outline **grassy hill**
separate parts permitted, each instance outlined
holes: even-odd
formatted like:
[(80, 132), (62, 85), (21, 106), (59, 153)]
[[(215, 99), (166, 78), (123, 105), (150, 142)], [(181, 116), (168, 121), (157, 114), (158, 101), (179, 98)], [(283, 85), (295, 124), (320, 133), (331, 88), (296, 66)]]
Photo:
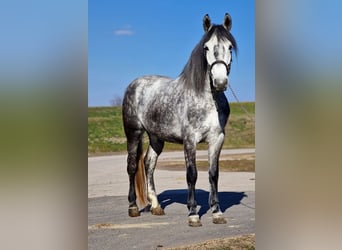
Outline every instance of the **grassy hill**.
[[(110, 154), (116, 152), (122, 152), (126, 151), (126, 140), (123, 128), (121, 111), (121, 107), (88, 107), (88, 154), (93, 155)], [(226, 127), (226, 136), (223, 148), (246, 148), (255, 146), (255, 130), (254, 126), (255, 106), (255, 102), (246, 102), (241, 105), (250, 113), (252, 117), (248, 116), (241, 108), (239, 104), (235, 103), (230, 103), (231, 113), (228, 124)], [(167, 143), (166, 142), (164, 150), (183, 150), (182, 145)], [(200, 149), (207, 149), (207, 144), (199, 144), (197, 148)], [(148, 142), (146, 134), (144, 140), (145, 144), (144, 148), (147, 148)]]

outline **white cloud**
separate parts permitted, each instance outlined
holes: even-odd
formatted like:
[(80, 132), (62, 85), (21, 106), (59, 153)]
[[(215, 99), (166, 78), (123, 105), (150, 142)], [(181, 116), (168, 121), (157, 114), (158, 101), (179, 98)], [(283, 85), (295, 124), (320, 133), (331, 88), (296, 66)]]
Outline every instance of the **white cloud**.
[(118, 36), (129, 36), (134, 34), (134, 33), (130, 26), (126, 26), (126, 27), (119, 29), (114, 30), (114, 34)]

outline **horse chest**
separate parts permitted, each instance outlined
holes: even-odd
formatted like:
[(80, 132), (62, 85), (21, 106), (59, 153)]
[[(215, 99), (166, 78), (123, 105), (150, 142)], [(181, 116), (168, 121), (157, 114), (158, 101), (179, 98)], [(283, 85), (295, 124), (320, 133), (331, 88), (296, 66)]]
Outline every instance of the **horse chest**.
[(198, 143), (203, 141), (207, 141), (208, 138), (210, 138), (218, 136), (222, 131), (219, 120), (219, 116), (216, 110), (215, 111), (205, 112), (199, 112), (200, 115), (197, 118), (196, 116), (191, 119), (188, 128), (186, 125), (187, 130), (188, 133), (192, 133), (197, 144)]

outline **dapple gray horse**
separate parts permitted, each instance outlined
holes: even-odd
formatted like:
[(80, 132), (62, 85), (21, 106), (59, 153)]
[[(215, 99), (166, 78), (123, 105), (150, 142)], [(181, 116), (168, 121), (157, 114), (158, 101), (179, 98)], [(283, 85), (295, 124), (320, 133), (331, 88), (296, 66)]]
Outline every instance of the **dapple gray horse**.
[[(151, 206), (151, 213), (157, 215), (163, 215), (164, 211), (160, 206), (156, 194), (153, 176), (158, 156), (162, 153), (164, 141), (183, 144), (186, 164), (186, 178), (188, 186), (188, 197), (187, 206), (189, 211), (188, 220), (190, 226), (202, 226), (196, 209), (197, 205), (195, 198), (195, 185), (197, 180), (196, 157), (196, 145), (201, 142), (208, 142), (209, 174), (210, 191), (209, 202), (213, 215), (213, 222), (217, 224), (227, 223), (219, 207), (218, 192), (219, 158), (225, 135), (225, 127), (230, 111), (227, 99), (223, 92), (227, 89), (228, 77), (232, 60), (232, 51), (237, 51), (237, 44), (230, 32), (232, 24), (230, 15), (226, 14), (222, 25), (213, 25), (208, 15), (204, 15), (203, 24), (205, 34), (192, 52), (188, 61), (178, 78), (174, 79), (158, 75), (140, 77), (133, 81), (127, 88), (123, 102), (123, 121), (127, 142), (128, 157), (127, 162), (127, 170), (129, 177), (129, 193), (128, 197), (129, 205), (128, 213), (130, 217), (140, 216), (137, 201), (145, 205), (147, 200)], [(149, 147), (144, 158), (143, 155), (142, 140), (144, 132), (148, 133), (149, 141)]]

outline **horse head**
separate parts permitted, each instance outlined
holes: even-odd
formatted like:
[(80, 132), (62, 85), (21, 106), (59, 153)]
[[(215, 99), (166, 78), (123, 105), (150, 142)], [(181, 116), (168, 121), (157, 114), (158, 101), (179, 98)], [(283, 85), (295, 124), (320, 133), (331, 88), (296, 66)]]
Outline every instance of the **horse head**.
[(222, 25), (212, 25), (211, 21), (207, 13), (204, 17), (203, 22), (203, 26), (204, 30), (208, 36), (208, 40), (204, 42), (203, 48), (205, 57), (208, 65), (208, 69), (212, 88), (216, 91), (226, 91), (228, 84), (228, 77), (230, 72), (230, 68), (232, 60), (232, 50), (236, 48), (236, 44), (234, 39), (228, 39), (231, 37), (230, 32), (232, 25), (232, 20), (229, 14), (226, 13)]

